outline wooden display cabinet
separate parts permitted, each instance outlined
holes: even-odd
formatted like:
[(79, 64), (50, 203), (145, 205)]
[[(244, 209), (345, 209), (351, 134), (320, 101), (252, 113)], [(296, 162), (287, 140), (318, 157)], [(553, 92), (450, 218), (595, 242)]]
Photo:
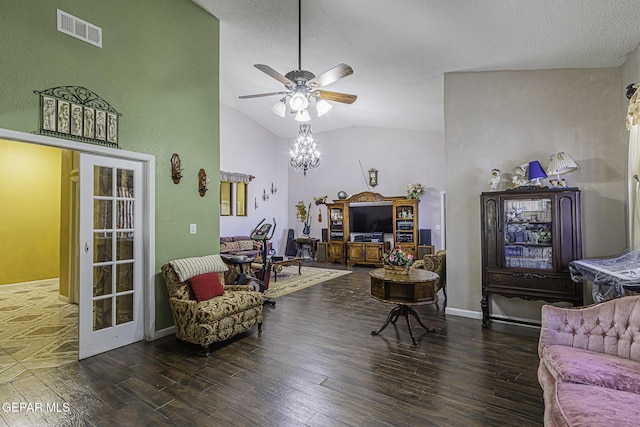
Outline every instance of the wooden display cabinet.
[(379, 267), (383, 266), (382, 258), (385, 251), (390, 249), (390, 245), (389, 242), (347, 242), (346, 246), (347, 248), (347, 265), (350, 267), (356, 264), (360, 264), (371, 265)]
[(332, 204), (327, 204), (328, 220), (328, 232), (327, 263), (340, 262), (342, 265), (345, 261), (345, 244), (349, 239), (348, 205), (341, 203), (336, 203)]
[(419, 232), (418, 225), (418, 207), (419, 199), (401, 199), (393, 201), (393, 236), (394, 246), (399, 248), (404, 252), (416, 257), (417, 253), (418, 236)]
[[(380, 265), (383, 252), (393, 247), (399, 247), (406, 253), (416, 256), (418, 243), (418, 199), (407, 199), (401, 196), (386, 197), (374, 192), (361, 192), (347, 199), (334, 199), (332, 203), (327, 204), (328, 220), (328, 229), (327, 256), (329, 264), (335, 262), (354, 264), (365, 264)], [(350, 242), (349, 220), (349, 208), (354, 203), (384, 202), (392, 205), (393, 227), (393, 241), (391, 245), (380, 242)], [(364, 248), (363, 243), (369, 245)]]
[(580, 191), (576, 188), (559, 189), (524, 189), (481, 193), (482, 249), (482, 326), (487, 327), (492, 317), (490, 312), (491, 304), (490, 297), (494, 294), (531, 300), (543, 300), (549, 302), (566, 301), (578, 306), (583, 304), (582, 284), (571, 281), (568, 265), (571, 261), (582, 258)]

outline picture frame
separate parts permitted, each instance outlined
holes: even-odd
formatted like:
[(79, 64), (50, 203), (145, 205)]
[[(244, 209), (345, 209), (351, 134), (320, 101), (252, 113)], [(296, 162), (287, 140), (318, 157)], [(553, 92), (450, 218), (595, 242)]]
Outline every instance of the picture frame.
[(56, 122), (57, 124), (56, 116), (57, 110), (56, 99), (50, 97), (42, 96), (42, 121), (41, 125), (43, 130), (51, 131), (56, 132)]
[(57, 116), (57, 132), (65, 134), (69, 134), (70, 128), (70, 103), (65, 101), (58, 101)]
[(72, 103), (71, 106), (70, 131), (71, 135), (79, 136), (83, 136), (83, 115), (82, 106), (77, 104)]
[(83, 110), (84, 115), (83, 128), (83, 137), (93, 139), (95, 135), (95, 109), (86, 107), (84, 107)]
[(117, 116), (111, 113), (107, 113), (106, 134), (106, 140), (111, 143), (117, 143), (118, 127)]
[(104, 111), (96, 109), (95, 130), (95, 139), (103, 141), (107, 141), (106, 140), (107, 113)]

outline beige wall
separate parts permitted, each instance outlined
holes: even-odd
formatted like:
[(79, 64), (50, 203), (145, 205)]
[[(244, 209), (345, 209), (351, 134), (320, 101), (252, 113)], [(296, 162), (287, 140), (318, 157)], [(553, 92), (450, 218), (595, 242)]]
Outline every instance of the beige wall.
[[(447, 172), (447, 248), (449, 309), (475, 315), (480, 311), (481, 285), (480, 209), (479, 194), (487, 189), (492, 167), (511, 174), (515, 165), (538, 159), (545, 168), (550, 153), (565, 151), (573, 157), (581, 169), (566, 176), (568, 183), (582, 189), (583, 254), (585, 258), (614, 255), (626, 248), (626, 186), (627, 138), (621, 101), (624, 95), (620, 69), (567, 69), (563, 70), (514, 71), (466, 73), (450, 73), (445, 76), (445, 143)], [(540, 303), (495, 297), (492, 313), (538, 320)]]

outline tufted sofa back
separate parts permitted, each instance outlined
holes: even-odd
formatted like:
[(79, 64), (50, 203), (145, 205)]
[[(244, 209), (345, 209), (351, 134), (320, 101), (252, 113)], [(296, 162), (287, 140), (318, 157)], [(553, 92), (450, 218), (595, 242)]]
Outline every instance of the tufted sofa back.
[[(164, 277), (168, 293), (170, 298), (175, 298), (179, 300), (185, 300), (194, 299), (193, 295), (191, 294), (188, 279), (197, 274), (213, 271), (219, 272), (221, 283), (225, 286), (224, 275), (223, 273), (228, 269), (218, 254), (208, 256), (198, 257), (175, 260), (162, 266), (161, 270)], [(182, 267), (179, 274), (174, 267), (174, 265)], [(183, 276), (181, 281), (180, 275)]]
[(544, 346), (557, 344), (585, 349), (592, 351), (640, 361), (640, 295), (624, 297), (608, 301), (595, 305), (568, 310), (546, 305), (542, 307), (542, 323), (538, 348), (538, 352), (541, 358)]

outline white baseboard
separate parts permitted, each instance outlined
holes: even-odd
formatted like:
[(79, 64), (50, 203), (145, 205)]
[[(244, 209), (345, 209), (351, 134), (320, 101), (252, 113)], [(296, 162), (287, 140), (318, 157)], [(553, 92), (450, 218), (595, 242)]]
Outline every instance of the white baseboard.
[(175, 333), (175, 326), (171, 326), (171, 327), (156, 331), (155, 332), (154, 336), (150, 337), (150, 340), (154, 340), (165, 337), (171, 335)]
[(458, 309), (452, 308), (447, 307), (445, 311), (446, 316), (447, 315), (451, 315), (468, 318), (481, 320), (482, 318), (482, 313), (480, 312), (475, 311)]
[[(506, 323), (519, 326), (534, 328), (541, 328), (537, 324), (540, 320), (532, 319), (520, 318), (511, 316), (507, 316), (499, 314), (495, 314), (491, 320), (492, 321), (500, 323)], [(447, 307), (445, 311), (445, 315), (451, 315), (473, 319), (482, 320), (482, 312), (476, 311), (466, 310), (451, 308)], [(509, 320), (515, 320), (521, 322), (535, 323), (533, 324), (525, 324), (509, 322)]]

